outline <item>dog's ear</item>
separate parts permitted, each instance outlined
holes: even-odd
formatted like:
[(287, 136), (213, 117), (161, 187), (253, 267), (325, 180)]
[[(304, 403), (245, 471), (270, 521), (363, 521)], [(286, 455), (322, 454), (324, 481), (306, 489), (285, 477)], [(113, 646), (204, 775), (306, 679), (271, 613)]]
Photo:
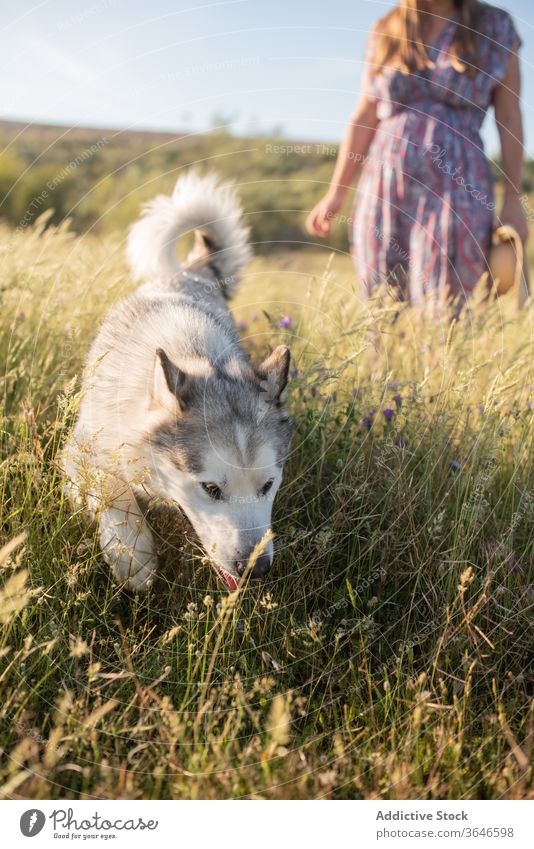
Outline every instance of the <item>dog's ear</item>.
[(259, 378), (261, 391), (265, 393), (266, 400), (277, 403), (283, 403), (284, 399), (283, 393), (287, 384), (290, 361), (290, 352), (286, 345), (280, 345), (272, 351), (272, 353), (255, 369), (257, 377)]
[(187, 405), (187, 398), (190, 381), (189, 376), (171, 361), (163, 349), (157, 349), (153, 383), (151, 397), (152, 402), (167, 408), (175, 408), (177, 402), (180, 409), (184, 410)]

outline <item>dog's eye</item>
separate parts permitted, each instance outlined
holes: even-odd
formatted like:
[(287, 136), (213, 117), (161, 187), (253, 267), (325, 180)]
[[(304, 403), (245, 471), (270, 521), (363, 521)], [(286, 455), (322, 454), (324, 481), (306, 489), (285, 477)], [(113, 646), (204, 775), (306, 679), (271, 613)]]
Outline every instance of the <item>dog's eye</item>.
[(268, 481), (267, 481), (260, 490), (261, 495), (265, 495), (268, 493), (272, 486), (274, 481), (272, 479)]
[(202, 482), (201, 485), (204, 491), (214, 500), (220, 500), (222, 497), (222, 490), (218, 485), (214, 483), (210, 483)]

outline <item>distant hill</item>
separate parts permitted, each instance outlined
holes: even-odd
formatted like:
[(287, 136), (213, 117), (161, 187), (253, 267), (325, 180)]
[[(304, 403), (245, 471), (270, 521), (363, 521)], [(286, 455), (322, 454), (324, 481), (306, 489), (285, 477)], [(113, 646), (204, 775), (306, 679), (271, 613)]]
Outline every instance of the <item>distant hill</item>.
[[(0, 121), (0, 214), (16, 227), (26, 227), (47, 209), (54, 209), (53, 221), (57, 223), (69, 216), (76, 231), (106, 232), (124, 228), (137, 216), (141, 202), (160, 192), (168, 192), (181, 172), (188, 167), (196, 167), (203, 171), (214, 170), (237, 183), (258, 251), (275, 243), (298, 246), (303, 241), (309, 241), (303, 226), (306, 213), (321, 195), (329, 181), (337, 152), (337, 146), (270, 138), (236, 138), (222, 132), (202, 134), (137, 131), (102, 128), (79, 128)], [(346, 220), (335, 227), (331, 244), (341, 248), (347, 247)]]

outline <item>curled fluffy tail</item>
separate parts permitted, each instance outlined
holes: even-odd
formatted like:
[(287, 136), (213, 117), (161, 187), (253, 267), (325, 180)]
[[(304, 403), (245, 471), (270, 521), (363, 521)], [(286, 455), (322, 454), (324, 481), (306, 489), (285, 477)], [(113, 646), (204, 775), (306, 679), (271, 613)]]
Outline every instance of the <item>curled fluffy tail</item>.
[(187, 265), (198, 269), (205, 265), (215, 272), (222, 288), (227, 296), (231, 296), (241, 270), (251, 257), (251, 250), (248, 241), (249, 229), (243, 224), (241, 207), (230, 184), (220, 183), (214, 174), (202, 177), (192, 171), (178, 179), (172, 196), (158, 196), (144, 206), (141, 218), (130, 228), (127, 247), (127, 255), (135, 278), (149, 281), (162, 278), (171, 279), (183, 268), (176, 256), (175, 248), (177, 239), (191, 231), (197, 231), (195, 247), (187, 260)]

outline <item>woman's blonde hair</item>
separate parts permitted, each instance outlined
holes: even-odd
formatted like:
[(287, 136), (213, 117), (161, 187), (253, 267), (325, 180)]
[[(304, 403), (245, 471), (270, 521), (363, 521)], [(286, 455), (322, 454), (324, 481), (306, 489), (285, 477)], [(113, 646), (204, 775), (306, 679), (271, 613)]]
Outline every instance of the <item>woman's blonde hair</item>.
[[(431, 5), (421, 0), (402, 0), (390, 13), (380, 20), (375, 31), (375, 48), (373, 60), (376, 74), (388, 66), (399, 68), (405, 73), (413, 73), (432, 66), (425, 41), (424, 30), (425, 18), (431, 14)], [(476, 0), (454, 0), (458, 21), (452, 45), (452, 63), (457, 69), (471, 76), (476, 70), (476, 39), (478, 18), (481, 4)]]

